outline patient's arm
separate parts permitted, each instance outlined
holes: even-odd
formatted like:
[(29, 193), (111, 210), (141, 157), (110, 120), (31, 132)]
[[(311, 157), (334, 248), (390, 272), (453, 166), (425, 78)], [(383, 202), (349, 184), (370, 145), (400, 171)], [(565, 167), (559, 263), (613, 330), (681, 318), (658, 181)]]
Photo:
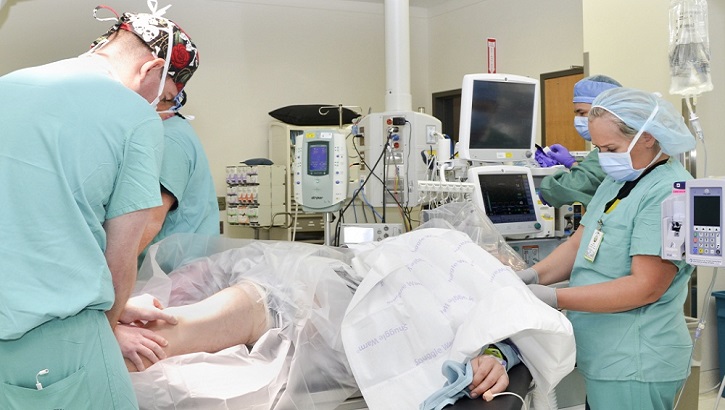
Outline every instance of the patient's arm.
[[(173, 325), (161, 320), (148, 322), (144, 327), (155, 332), (169, 343), (162, 348), (167, 357), (197, 352), (213, 353), (235, 345), (255, 343), (268, 328), (266, 306), (256, 287), (247, 281), (222, 290), (206, 299), (190, 305), (166, 308), (165, 310), (177, 318), (179, 324)], [(126, 364), (129, 371), (137, 371), (136, 366), (126, 357)], [(147, 367), (154, 363), (142, 356), (143, 364)]]

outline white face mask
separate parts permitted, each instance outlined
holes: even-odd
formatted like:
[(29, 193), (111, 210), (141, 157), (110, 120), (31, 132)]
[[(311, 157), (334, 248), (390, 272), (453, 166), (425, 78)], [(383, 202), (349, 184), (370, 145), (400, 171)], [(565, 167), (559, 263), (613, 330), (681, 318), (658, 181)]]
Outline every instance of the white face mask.
[(631, 151), (643, 133), (645, 128), (651, 121), (659, 110), (657, 105), (653, 111), (630, 143), (626, 152), (619, 153), (613, 152), (599, 152), (599, 159), (600, 165), (604, 171), (617, 182), (632, 181), (638, 178), (646, 169), (657, 161), (662, 154), (661, 149), (648, 165), (641, 169), (634, 169), (630, 155)]

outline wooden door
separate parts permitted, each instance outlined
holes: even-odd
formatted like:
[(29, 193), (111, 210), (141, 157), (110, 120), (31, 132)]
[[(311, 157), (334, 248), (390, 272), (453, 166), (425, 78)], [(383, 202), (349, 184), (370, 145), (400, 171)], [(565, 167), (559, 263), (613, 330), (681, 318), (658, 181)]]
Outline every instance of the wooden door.
[(584, 77), (583, 68), (572, 68), (574, 69), (542, 74), (540, 79), (542, 114), (542, 146), (549, 146), (557, 143), (562, 145), (570, 151), (587, 151), (586, 142), (577, 132), (574, 127), (573, 88), (576, 82)]

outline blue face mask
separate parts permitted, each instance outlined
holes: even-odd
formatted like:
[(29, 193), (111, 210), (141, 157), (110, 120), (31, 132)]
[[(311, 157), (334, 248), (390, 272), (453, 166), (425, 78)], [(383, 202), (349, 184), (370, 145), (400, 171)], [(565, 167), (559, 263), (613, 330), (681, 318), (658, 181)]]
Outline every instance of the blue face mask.
[(599, 163), (604, 172), (618, 182), (631, 181), (636, 179), (648, 168), (657, 161), (662, 154), (661, 150), (647, 166), (641, 169), (634, 169), (630, 153), (634, 146), (641, 136), (645, 128), (648, 124), (653, 119), (659, 108), (660, 107), (656, 106), (649, 118), (648, 118), (630, 143), (626, 152), (599, 152)]
[(587, 141), (591, 141), (591, 137), (589, 133), (588, 124), (588, 117), (580, 116), (574, 116), (574, 125), (577, 131), (583, 139)]

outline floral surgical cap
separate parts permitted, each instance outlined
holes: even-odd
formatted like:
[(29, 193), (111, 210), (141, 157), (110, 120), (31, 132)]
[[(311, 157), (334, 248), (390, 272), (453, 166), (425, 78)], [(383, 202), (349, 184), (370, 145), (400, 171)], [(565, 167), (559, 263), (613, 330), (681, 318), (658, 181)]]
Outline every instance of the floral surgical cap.
[[(646, 128), (642, 130), (649, 133), (658, 141), (663, 152), (668, 155), (677, 155), (694, 149), (696, 145), (696, 140), (685, 123), (682, 116), (671, 103), (654, 94), (630, 88), (617, 87), (603, 92), (593, 101), (592, 108), (601, 107), (618, 118), (628, 126), (638, 131), (647, 123)], [(657, 106), (659, 110), (648, 124), (647, 120)]]
[(168, 74), (176, 85), (178, 92), (182, 90), (199, 65), (199, 54), (197, 48), (186, 33), (174, 22), (161, 16), (165, 9), (158, 12), (152, 9), (152, 14), (144, 13), (123, 13), (120, 17), (112, 8), (105, 6), (98, 6), (94, 11), (94, 16), (101, 7), (107, 9), (116, 14), (116, 23), (104, 34), (92, 43), (92, 48), (105, 41), (114, 33), (120, 29), (134, 33), (146, 44), (150, 47), (156, 57), (167, 60), (169, 50), (169, 31), (172, 35), (170, 59), (168, 69)]

